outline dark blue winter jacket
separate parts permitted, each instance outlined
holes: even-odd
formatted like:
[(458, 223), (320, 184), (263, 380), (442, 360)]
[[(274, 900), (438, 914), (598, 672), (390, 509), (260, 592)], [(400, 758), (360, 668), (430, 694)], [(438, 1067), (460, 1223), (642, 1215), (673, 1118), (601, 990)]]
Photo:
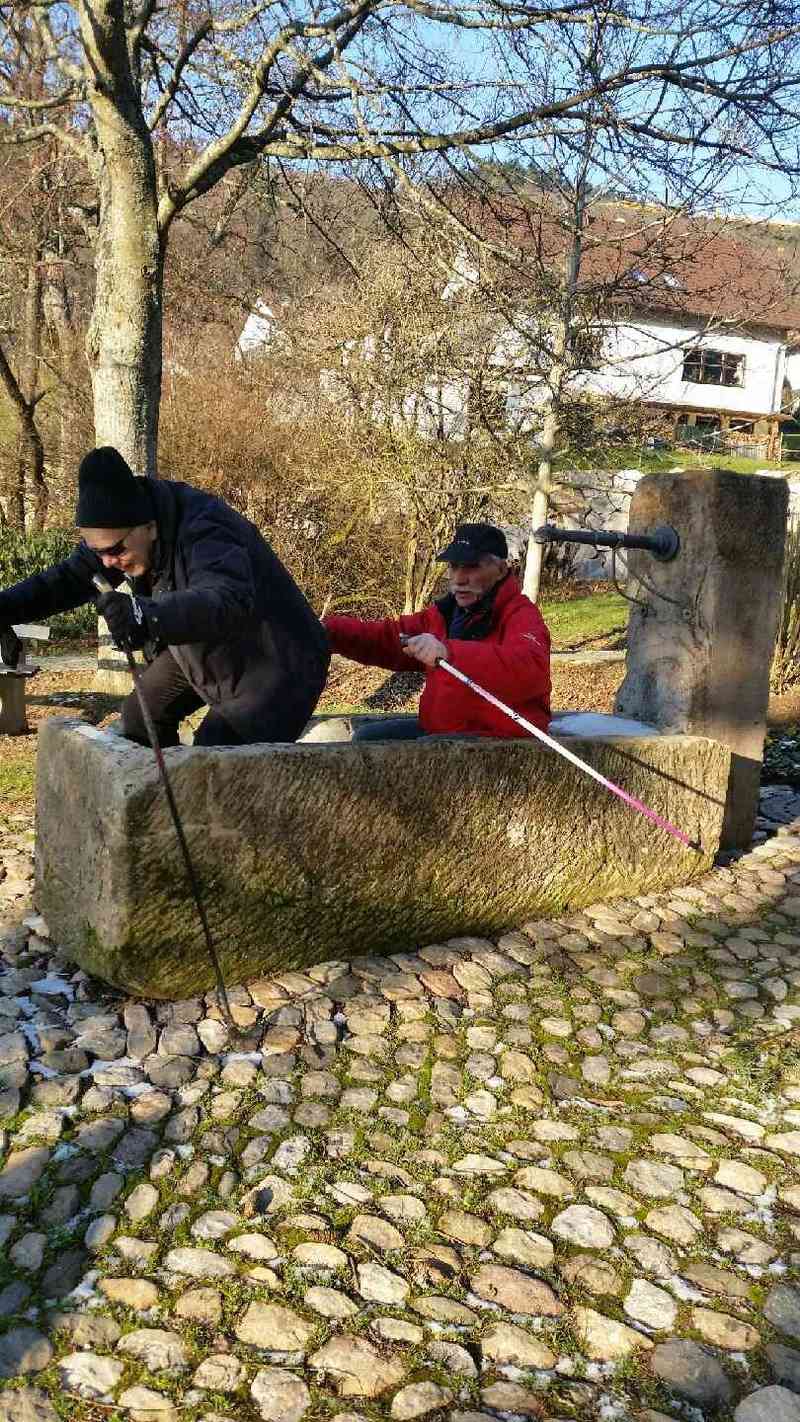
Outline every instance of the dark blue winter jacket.
[[(152, 572), (133, 582), (155, 641), (150, 656), (167, 646), (200, 697), (220, 712), (245, 741), (284, 739), (280, 728), (309, 713), (324, 685), (329, 659), (327, 634), (291, 576), (255, 526), (220, 499), (181, 482), (147, 478), (158, 535)], [(106, 569), (88, 546), (82, 542), (68, 559), (0, 593), (0, 626), (42, 619), (77, 607), (97, 597), (91, 578), (99, 571), (116, 587), (124, 578), (118, 570)]]

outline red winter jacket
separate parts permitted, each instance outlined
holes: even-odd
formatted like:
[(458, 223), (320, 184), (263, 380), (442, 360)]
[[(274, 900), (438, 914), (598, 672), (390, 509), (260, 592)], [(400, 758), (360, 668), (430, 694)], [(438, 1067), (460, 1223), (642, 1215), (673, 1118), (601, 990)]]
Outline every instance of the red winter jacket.
[[(447, 646), (447, 661), (545, 731), (550, 719), (550, 635), (536, 606), (522, 593), (515, 578), (510, 575), (500, 584), (493, 604), (490, 630), (483, 640), (448, 639), (445, 618), (437, 603), (416, 614), (374, 621), (336, 615), (324, 619), (333, 652), (362, 663), (399, 671), (420, 669), (421, 664), (402, 650), (398, 634), (432, 633)], [(511, 720), (441, 668), (428, 669), (418, 715), (423, 729), (432, 735), (462, 733), (492, 737), (524, 737), (526, 733)]]

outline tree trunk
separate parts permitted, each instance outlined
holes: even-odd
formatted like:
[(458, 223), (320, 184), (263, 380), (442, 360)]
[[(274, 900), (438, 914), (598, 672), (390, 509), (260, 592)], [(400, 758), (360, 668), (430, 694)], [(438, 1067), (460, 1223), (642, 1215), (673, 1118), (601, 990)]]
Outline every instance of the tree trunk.
[(106, 163), (101, 190), (101, 215), (96, 254), (96, 293), (87, 340), (87, 353), (92, 382), (96, 444), (115, 446), (137, 473), (155, 475), (157, 468), (157, 439), (161, 388), (162, 292), (163, 266), (156, 221), (155, 174), (140, 163), (141, 153), (122, 152)]
[[(44, 450), (35, 417), (36, 405), (35, 400), (27, 401), (1, 346), (0, 348), (0, 381), (15, 409), (18, 421), (22, 466), (30, 470), (35, 486), (47, 488), (44, 482)], [(21, 532), (25, 532), (25, 485), (23, 476), (11, 501), (11, 524)]]
[(99, 194), (99, 217), (95, 256), (95, 298), (87, 339), (87, 355), (92, 381), (96, 444), (116, 446), (136, 472), (155, 475), (162, 362), (162, 310), (163, 254), (157, 219), (157, 175), (151, 137), (143, 117), (137, 77), (132, 71), (121, 7), (115, 0), (97, 0), (97, 4), (82, 7), (82, 38), (93, 80), (90, 93), (98, 144), (94, 165)]
[[(525, 563), (523, 583), (523, 593), (536, 603), (540, 596), (542, 568), (545, 550), (544, 545), (537, 543), (531, 538), (529, 542)], [(534, 491), (531, 506), (531, 515), (532, 531), (546, 522), (549, 505), (549, 490), (543, 486), (537, 486)]]
[[(36, 482), (36, 442), (41, 449), (41, 440), (31, 438), (35, 428), (33, 415), (38, 389), (40, 355), (41, 351), (41, 274), (38, 262), (38, 252), (34, 251), (27, 272), (23, 311), (20, 351), (17, 367), (17, 378), (21, 402), (17, 409), (20, 423), (17, 445), (17, 463), (13, 503), (16, 525), (23, 532), (27, 525), (29, 481)], [(40, 459), (39, 478), (44, 477)]]
[[(140, 80), (126, 30), (125, 9), (120, 0), (95, 0), (80, 7), (80, 25), (97, 145), (92, 163), (100, 203), (95, 255), (95, 297), (87, 339), (87, 356), (92, 382), (96, 445), (114, 445), (137, 474), (157, 474), (157, 445), (162, 365), (162, 323), (163, 249), (157, 218), (158, 185), (152, 140), (142, 110)], [(99, 624), (97, 688), (121, 695), (131, 691), (131, 682), (125, 657), (112, 646), (102, 619)]]
[(51, 475), (58, 496), (62, 496), (65, 488), (74, 475), (75, 458), (81, 437), (74, 427), (76, 423), (73, 394), (67, 395), (67, 380), (78, 362), (77, 340), (65, 276), (60, 232), (56, 232), (43, 255), (43, 287), (42, 300), (44, 317), (51, 344), (57, 352), (60, 371), (64, 385), (60, 394), (58, 418), (57, 454), (50, 461)]
[[(562, 423), (570, 373), (573, 367), (576, 303), (582, 256), (583, 235), (588, 197), (588, 166), (592, 148), (592, 126), (587, 122), (584, 137), (584, 161), (574, 192), (571, 196), (568, 231), (571, 240), (565, 252), (558, 314), (553, 331), (552, 360), (547, 380), (549, 391), (542, 428), (541, 451), (531, 508), (532, 530), (546, 520), (550, 498), (554, 486), (553, 465), (557, 439)], [(531, 539), (528, 547), (522, 591), (535, 603), (539, 598), (544, 547)]]
[(407, 615), (411, 614), (417, 610), (416, 603), (416, 575), (419, 550), (418, 541), (418, 520), (416, 513), (412, 513), (406, 545), (403, 613)]

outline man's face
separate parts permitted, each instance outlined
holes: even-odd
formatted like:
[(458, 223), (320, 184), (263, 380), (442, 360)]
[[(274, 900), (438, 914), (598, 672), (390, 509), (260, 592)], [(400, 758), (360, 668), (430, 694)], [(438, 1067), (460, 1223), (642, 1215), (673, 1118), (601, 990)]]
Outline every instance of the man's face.
[(448, 563), (448, 572), (449, 588), (459, 607), (466, 608), (476, 603), (502, 578), (507, 570), (506, 562), (486, 555), (478, 563)]
[(155, 521), (130, 528), (83, 528), (79, 530), (84, 541), (100, 557), (104, 567), (117, 569), (127, 577), (140, 577), (150, 569), (157, 532)]

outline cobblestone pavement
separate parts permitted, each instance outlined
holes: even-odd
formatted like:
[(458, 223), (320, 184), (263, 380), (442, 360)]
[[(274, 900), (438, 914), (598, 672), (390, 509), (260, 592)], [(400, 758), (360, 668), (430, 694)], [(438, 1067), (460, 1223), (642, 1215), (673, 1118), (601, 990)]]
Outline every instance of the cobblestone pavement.
[(230, 1043), (213, 998), (152, 1006), (122, 998), (64, 962), (29, 903), (32, 827), (19, 816), (3, 840), (0, 891), (0, 1145), (0, 1422), (178, 1422), (287, 1422), (392, 1418), (488, 1422), (496, 1418), (799, 1422), (800, 1405), (800, 819), (782, 827), (736, 862), (673, 894), (597, 906), (557, 922), (527, 922), (494, 942), (473, 938), (279, 975), (233, 991), (234, 1012), (249, 1041)]

